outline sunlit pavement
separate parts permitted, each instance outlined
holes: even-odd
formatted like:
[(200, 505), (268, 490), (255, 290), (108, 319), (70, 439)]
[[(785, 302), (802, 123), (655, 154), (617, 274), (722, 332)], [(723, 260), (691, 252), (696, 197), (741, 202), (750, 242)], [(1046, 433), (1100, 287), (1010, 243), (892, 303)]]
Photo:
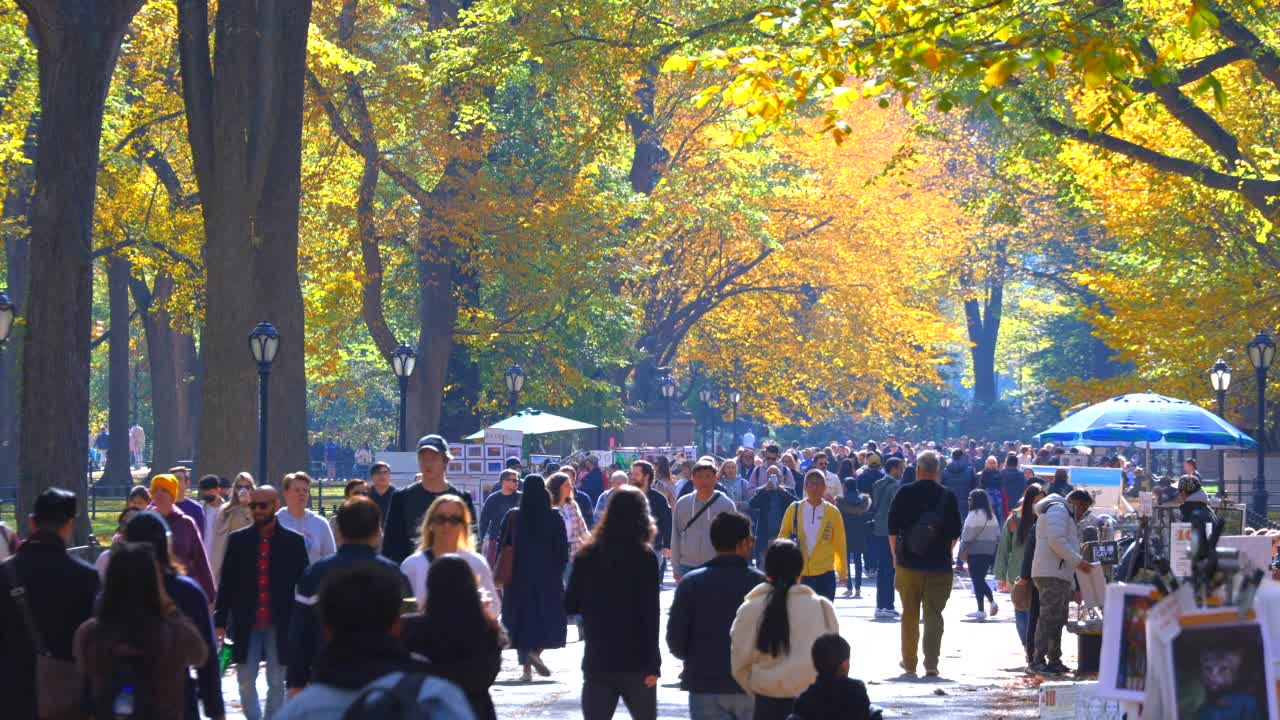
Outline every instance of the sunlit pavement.
[[(851, 675), (866, 682), (872, 702), (885, 708), (885, 718), (1034, 718), (1037, 714), (1035, 684), (1021, 673), (1023, 662), (1007, 594), (996, 593), (1001, 607), (997, 616), (981, 622), (965, 617), (977, 608), (968, 579), (959, 575), (944, 614), (946, 626), (939, 678), (907, 678), (900, 675), (899, 623), (874, 620), (874, 579), (864, 581), (862, 600), (837, 598), (835, 604), (842, 634), (852, 647)], [(542, 656), (553, 676), (523, 683), (514, 650), (504, 653), (503, 667), (491, 692), (499, 718), (580, 718), (581, 663), (583, 646), (577, 639), (577, 628), (569, 627), (567, 648), (545, 651)], [(679, 689), (680, 661), (668, 654), (663, 641), (663, 671), (658, 691), (659, 718), (688, 718), (687, 694)], [(229, 673), (223, 684), (229, 718), (241, 718), (234, 672)], [(1075, 636), (1063, 633), (1064, 662), (1075, 667)], [(669, 574), (662, 593), (663, 621), (662, 633), (665, 638), (665, 616), (671, 602), (673, 585)], [(631, 717), (620, 702), (616, 718)], [(265, 687), (260, 687), (260, 697), (265, 698)]]

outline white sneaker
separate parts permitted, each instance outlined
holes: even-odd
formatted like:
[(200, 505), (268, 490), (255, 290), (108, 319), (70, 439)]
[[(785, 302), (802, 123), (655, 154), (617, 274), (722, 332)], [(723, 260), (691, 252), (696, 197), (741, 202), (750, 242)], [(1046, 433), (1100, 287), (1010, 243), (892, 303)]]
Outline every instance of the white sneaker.
[(974, 619), (981, 620), (985, 620), (987, 617), (986, 611), (978, 610), (971, 613), (967, 614), (967, 617)]

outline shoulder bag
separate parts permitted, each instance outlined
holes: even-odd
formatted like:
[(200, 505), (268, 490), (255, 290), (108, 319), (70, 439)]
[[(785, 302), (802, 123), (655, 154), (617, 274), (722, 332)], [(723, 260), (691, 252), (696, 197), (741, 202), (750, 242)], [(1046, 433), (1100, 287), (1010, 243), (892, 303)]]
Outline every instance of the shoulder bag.
[[(696, 513), (693, 516), (685, 525), (681, 532), (687, 532), (692, 525), (708, 510), (710, 506), (716, 502), (722, 494), (718, 489), (714, 493), (711, 499)], [(696, 506), (696, 496), (694, 502)]]
[(3, 562), (10, 586), (9, 592), (21, 616), (35, 653), (36, 709), (39, 720), (77, 720), (84, 717), (82, 701), (84, 696), (84, 677), (75, 662), (55, 658), (45, 644), (26, 597), (26, 591), (17, 574), (14, 559)]
[(1031, 593), (1032, 589), (1030, 580), (1026, 578), (1018, 578), (1015, 582), (1010, 592), (1012, 604), (1015, 610), (1024, 612), (1029, 610), (1031, 606)]
[(518, 512), (511, 516), (511, 522), (507, 523), (507, 531), (500, 536), (497, 558), (493, 572), (493, 578), (496, 586), (503, 587), (510, 585), (513, 579), (514, 567), (516, 528), (518, 524), (520, 513)]

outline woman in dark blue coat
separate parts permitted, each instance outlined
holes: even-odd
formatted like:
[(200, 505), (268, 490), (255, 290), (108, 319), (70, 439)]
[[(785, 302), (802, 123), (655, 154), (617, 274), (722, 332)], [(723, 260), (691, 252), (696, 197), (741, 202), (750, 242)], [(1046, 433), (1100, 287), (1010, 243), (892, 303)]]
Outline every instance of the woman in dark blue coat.
[(503, 622), (507, 629), (511, 645), (517, 649), (518, 660), (523, 667), (522, 680), (531, 681), (533, 669), (544, 677), (551, 675), (539, 655), (543, 649), (565, 647), (567, 619), (563, 604), (563, 574), (568, 561), (568, 544), (564, 523), (559, 513), (552, 509), (550, 497), (540, 474), (526, 475), (520, 506), (510, 510), (504, 518), (500, 537), (509, 545), (514, 538), (514, 556), (512, 580), (503, 593)]

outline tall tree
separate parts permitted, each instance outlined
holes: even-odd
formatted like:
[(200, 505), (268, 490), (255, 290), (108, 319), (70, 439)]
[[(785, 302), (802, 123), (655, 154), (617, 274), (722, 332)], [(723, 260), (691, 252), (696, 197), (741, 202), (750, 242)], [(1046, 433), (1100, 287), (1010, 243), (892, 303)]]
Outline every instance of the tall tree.
[(200, 192), (206, 240), (206, 311), (201, 339), (204, 373), (199, 447), (201, 468), (226, 475), (253, 465), (257, 443), (254, 420), (257, 416), (256, 369), (247, 349), (246, 336), (259, 321), (272, 321), (282, 336), (272, 372), (269, 401), (271, 408), (269, 477), (259, 479), (267, 483), (306, 461), (306, 385), (304, 355), (304, 313), (298, 274), (298, 226), (301, 174), (301, 132), (310, 0), (222, 0), (217, 6), (212, 49), (210, 42), (210, 12), (208, 0), (178, 0), (179, 44), (184, 101), (194, 170)]
[[(17, 513), (22, 517), (39, 491), (51, 485), (86, 492), (85, 459), (88, 453), (89, 369), (89, 334), (92, 300), (92, 226), (104, 103), (126, 29), (144, 0), (17, 0), (37, 38), (41, 117), (35, 171), (35, 190), (30, 210), (31, 275), (41, 280), (31, 286), (26, 316), (29, 334), (23, 350), (22, 432), (20, 446), (21, 477)], [(87, 535), (87, 523), (79, 523), (79, 537)]]
[(129, 434), (130, 426), (130, 369), (131, 319), (129, 303), (129, 283), (131, 266), (125, 257), (108, 257), (106, 261), (110, 323), (108, 378), (109, 446), (106, 466), (99, 482), (106, 487), (125, 488), (132, 484)]

